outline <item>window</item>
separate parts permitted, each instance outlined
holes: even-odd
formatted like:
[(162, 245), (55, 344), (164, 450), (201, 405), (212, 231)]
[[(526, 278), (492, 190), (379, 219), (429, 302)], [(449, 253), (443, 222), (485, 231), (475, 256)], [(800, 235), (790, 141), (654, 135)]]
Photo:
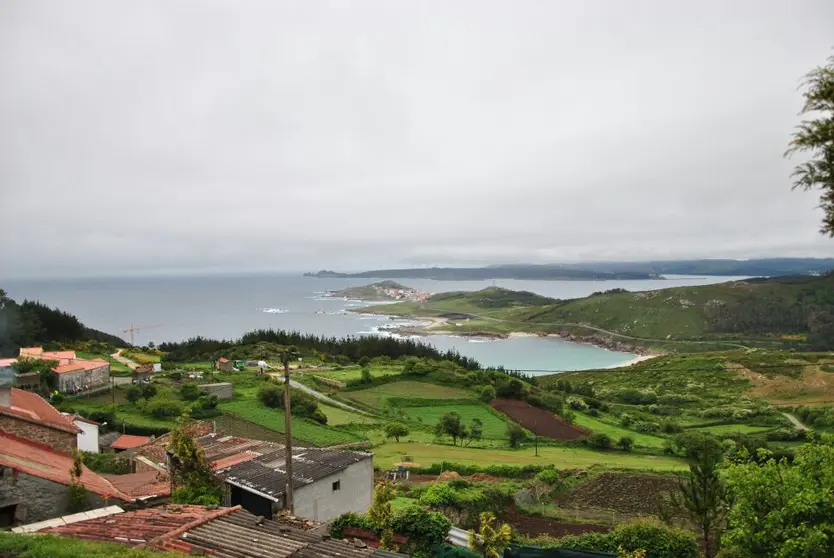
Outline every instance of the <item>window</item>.
[(340, 489), (340, 481), (336, 481), (332, 483), (332, 490), (335, 491), (341, 490)]

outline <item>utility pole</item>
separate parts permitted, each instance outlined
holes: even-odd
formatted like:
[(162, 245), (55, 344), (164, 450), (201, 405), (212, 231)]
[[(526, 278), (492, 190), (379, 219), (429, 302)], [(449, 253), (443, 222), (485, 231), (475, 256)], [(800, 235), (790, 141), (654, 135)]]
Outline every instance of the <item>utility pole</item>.
[(293, 347), (285, 349), (282, 353), (281, 358), (284, 368), (284, 400), (285, 422), (285, 430), (286, 474), (287, 480), (285, 492), (285, 508), (293, 515), (293, 481), (292, 462), (293, 458), (292, 447), (291, 418), (291, 406), (290, 383), (289, 365), (290, 359), (298, 353)]

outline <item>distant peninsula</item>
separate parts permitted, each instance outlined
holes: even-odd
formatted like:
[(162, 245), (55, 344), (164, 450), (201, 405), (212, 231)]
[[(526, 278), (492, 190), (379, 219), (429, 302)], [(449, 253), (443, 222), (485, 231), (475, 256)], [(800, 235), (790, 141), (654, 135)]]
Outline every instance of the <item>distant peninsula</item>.
[(354, 300), (373, 301), (388, 301), (421, 302), (426, 300), (432, 294), (405, 286), (394, 281), (387, 280), (367, 285), (350, 287), (339, 290), (328, 292), (328, 296), (341, 297)]
[(327, 278), (373, 278), (396, 279), (424, 279), (454, 281), (489, 280), (496, 279), (535, 280), (630, 280), (663, 279), (660, 275), (644, 272), (604, 272), (549, 265), (503, 265), (478, 268), (458, 268), (446, 267), (374, 270), (356, 273), (341, 273), (328, 270), (303, 274), (308, 277)]
[(455, 281), (505, 279), (534, 280), (633, 280), (664, 279), (666, 275), (743, 276), (756, 277), (773, 276), (821, 275), (830, 270), (834, 270), (834, 258), (764, 258), (743, 260), (727, 259), (672, 260), (624, 262), (609, 261), (562, 264), (503, 264), (476, 268), (444, 267), (374, 270), (355, 273), (344, 273), (327, 270), (303, 274), (310, 277), (329, 278), (426, 279)]

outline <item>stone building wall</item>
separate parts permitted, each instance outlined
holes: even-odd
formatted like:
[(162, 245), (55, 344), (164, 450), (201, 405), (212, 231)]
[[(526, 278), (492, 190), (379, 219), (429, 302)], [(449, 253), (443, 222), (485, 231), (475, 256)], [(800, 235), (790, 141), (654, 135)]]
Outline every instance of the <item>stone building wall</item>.
[[(15, 523), (29, 523), (51, 519), (72, 513), (68, 508), (68, 486), (19, 472), (15, 474), (10, 468), (0, 468), (0, 501), (5, 505), (17, 504), (15, 515)], [(87, 500), (87, 509), (94, 509), (105, 506), (104, 501), (96, 494), (88, 493)]]
[(68, 453), (77, 447), (77, 434), (49, 427), (21, 419), (5, 415), (0, 415), (0, 430), (31, 441), (48, 445), (56, 450)]

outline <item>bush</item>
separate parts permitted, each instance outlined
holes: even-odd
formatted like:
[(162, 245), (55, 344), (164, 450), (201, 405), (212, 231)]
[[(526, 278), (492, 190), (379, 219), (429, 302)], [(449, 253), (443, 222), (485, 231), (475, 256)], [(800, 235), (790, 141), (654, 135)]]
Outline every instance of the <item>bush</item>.
[(658, 395), (653, 391), (649, 390), (643, 391), (632, 388), (627, 388), (619, 391), (616, 395), (619, 399), (627, 403), (638, 405), (652, 404), (658, 402)]
[(371, 374), (370, 370), (367, 366), (363, 366), (361, 370), (361, 384), (373, 384), (373, 378)]
[(170, 418), (180, 416), (183, 412), (183, 407), (180, 401), (169, 399), (157, 399), (149, 403), (146, 410), (148, 414), (158, 418)]
[(314, 411), (310, 414), (308, 418), (320, 424), (327, 425), (327, 417), (323, 411), (317, 407), (316, 407)]
[(338, 539), (343, 539), (343, 530), (347, 527), (353, 527), (367, 530), (377, 533), (376, 527), (371, 520), (364, 516), (351, 512), (349, 512), (338, 517), (331, 523), (330, 530), (331, 537)]
[(584, 411), (588, 409), (588, 405), (582, 398), (574, 396), (566, 398), (566, 402), (571, 409), (578, 411)]
[(181, 386), (179, 392), (182, 399), (186, 401), (196, 401), (200, 397), (201, 393), (197, 385), (193, 383), (186, 383)]
[(508, 442), (511, 448), (518, 448), (522, 443), (528, 439), (528, 436), (525, 430), (517, 424), (513, 423), (509, 423), (507, 427), (507, 436)]
[(618, 441), (616, 445), (624, 451), (629, 452), (631, 451), (634, 445), (634, 441), (631, 437), (627, 436), (622, 436)]
[(598, 417), (601, 415), (600, 414), (599, 410), (595, 408), (592, 408), (588, 410), (587, 414), (590, 416), (594, 417)]
[(273, 383), (266, 383), (259, 388), (257, 394), (258, 399), (265, 405), (271, 408), (283, 408), (284, 405), (283, 388)]
[(546, 484), (551, 485), (559, 485), (563, 482), (561, 477), (557, 469), (553, 468), (544, 469), (535, 475), (535, 479)]
[(400, 548), (400, 552), (417, 555), (429, 556), (433, 548), (443, 543), (452, 525), (450, 521), (441, 513), (430, 511), (418, 506), (410, 506), (394, 514), (392, 527), (395, 532), (407, 538), (408, 542), (404, 547)]
[(660, 424), (651, 422), (643, 421), (637, 421), (633, 423), (633, 429), (639, 433), (652, 434), (657, 433), (660, 429)]
[(455, 471), (462, 475), (472, 475), (478, 473), (485, 473), (495, 477), (510, 478), (528, 478), (533, 476), (539, 472), (548, 468), (552, 468), (552, 465), (526, 465), (522, 466), (500, 465), (491, 465), (483, 466), (451, 462), (445, 462), (441, 463), (435, 463), (426, 467), (417, 467), (410, 469), (415, 474), (438, 475), (444, 471)]
[(587, 442), (590, 446), (598, 449), (605, 450), (610, 449), (613, 445), (612, 439), (608, 435), (604, 433), (595, 433), (587, 438)]
[(673, 421), (664, 421), (661, 425), (661, 430), (665, 433), (670, 434), (674, 434), (682, 432), (683, 428), (677, 423)]
[(487, 385), (482, 388), (479, 394), (479, 399), (485, 403), (489, 403), (490, 401), (496, 397), (496, 392), (495, 388), (491, 385)]
[(631, 523), (620, 525), (611, 533), (589, 533), (582, 535), (564, 537), (555, 541), (556, 545), (566, 548), (615, 553), (644, 550), (653, 558), (697, 558), (701, 556), (697, 539), (693, 533), (665, 525), (656, 520), (639, 520)]
[(125, 397), (130, 404), (134, 404), (142, 397), (142, 393), (140, 387), (136, 385), (129, 385), (125, 391)]
[(634, 419), (631, 415), (627, 413), (623, 413), (620, 417), (620, 425), (627, 428), (633, 425), (634, 421)]

